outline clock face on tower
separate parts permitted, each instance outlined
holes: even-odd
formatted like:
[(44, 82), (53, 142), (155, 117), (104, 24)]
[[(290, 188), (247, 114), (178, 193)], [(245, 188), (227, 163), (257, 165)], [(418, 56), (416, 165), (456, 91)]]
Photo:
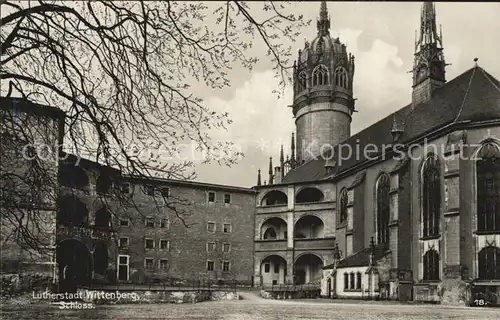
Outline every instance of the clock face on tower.
[(417, 68), (416, 78), (417, 82), (419, 82), (425, 78), (427, 74), (426, 73), (426, 68), (423, 66), (421, 66), (418, 70)]

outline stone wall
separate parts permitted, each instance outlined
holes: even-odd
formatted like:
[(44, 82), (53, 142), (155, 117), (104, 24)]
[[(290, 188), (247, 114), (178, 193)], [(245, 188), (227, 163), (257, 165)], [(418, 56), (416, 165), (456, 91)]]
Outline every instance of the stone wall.
[(239, 300), (240, 296), (238, 292), (224, 291), (212, 291), (208, 290), (198, 291), (136, 291), (108, 292), (109, 294), (113, 294), (113, 298), (91, 298), (93, 295), (101, 293), (103, 291), (93, 291), (84, 289), (79, 291), (79, 295), (84, 296), (83, 301), (98, 304), (138, 304), (171, 303), (194, 303), (206, 301), (233, 300)]

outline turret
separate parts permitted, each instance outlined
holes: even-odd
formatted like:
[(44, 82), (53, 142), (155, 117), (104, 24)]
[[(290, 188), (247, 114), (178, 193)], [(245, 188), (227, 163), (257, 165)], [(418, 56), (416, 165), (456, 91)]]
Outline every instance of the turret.
[(346, 46), (339, 39), (330, 37), (330, 19), (328, 14), (326, 1), (322, 1), (317, 25), (317, 36), (310, 44), (306, 41), (303, 50), (299, 50), (299, 56), (294, 65), (294, 99), (292, 107), (295, 119), (297, 136), (296, 137), (297, 154), (292, 154), (292, 158), (299, 164), (321, 156), (321, 150), (327, 146), (332, 147), (347, 139), (350, 135), (351, 116), (354, 111), (353, 86), (354, 68), (354, 56), (347, 52)]
[(443, 53), (442, 40), (442, 32), (438, 34), (436, 24), (436, 17), (435, 6), (433, 2), (424, 2), (422, 6), (420, 32), (418, 37), (416, 32), (415, 51), (415, 56), (413, 70), (413, 82), (412, 105), (415, 106), (421, 103), (425, 103), (431, 99), (436, 89), (440, 87), (446, 82), (445, 77), (445, 69), (446, 65)]

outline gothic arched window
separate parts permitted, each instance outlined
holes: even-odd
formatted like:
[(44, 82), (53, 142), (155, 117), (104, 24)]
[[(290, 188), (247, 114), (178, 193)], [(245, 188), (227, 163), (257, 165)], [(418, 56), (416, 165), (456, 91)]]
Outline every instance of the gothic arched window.
[(342, 67), (338, 67), (335, 71), (335, 85), (338, 86), (345, 88), (349, 87), (348, 86), (348, 75), (346, 69)]
[(379, 178), (377, 182), (376, 192), (377, 210), (376, 218), (377, 240), (378, 243), (388, 243), (389, 237), (389, 229), (390, 207), (390, 178), (387, 173), (383, 173)]
[(478, 257), (478, 278), (482, 280), (500, 280), (500, 248), (490, 245), (485, 247), (479, 252)]
[(500, 152), (498, 147), (492, 143), (484, 144), (478, 154), (476, 167), (477, 177), (477, 230), (485, 232), (500, 231)]
[(349, 287), (349, 281), (348, 274), (346, 273), (344, 273), (344, 289), (348, 289)]
[(298, 76), (298, 92), (300, 92), (306, 89), (307, 87), (307, 76), (305, 72), (303, 71), (304, 72), (300, 72)]
[(362, 284), (362, 277), (360, 272), (357, 272), (356, 275), (356, 288), (357, 290), (361, 290)]
[(440, 222), (441, 200), (440, 166), (438, 159), (434, 156), (430, 156), (425, 162), (422, 168), (422, 205), (423, 209), (422, 213), (423, 237), (429, 237), (438, 236), (440, 233)]
[(423, 259), (423, 280), (439, 280), (440, 278), (439, 271), (439, 253), (434, 249), (430, 249), (424, 254)]
[(339, 218), (339, 223), (346, 221), (347, 217), (348, 196), (346, 189), (343, 189), (340, 194), (340, 204), (339, 213), (340, 211)]
[(313, 86), (322, 85), (327, 85), (329, 84), (329, 80), (328, 69), (325, 65), (319, 65), (313, 70), (312, 75), (312, 84)]

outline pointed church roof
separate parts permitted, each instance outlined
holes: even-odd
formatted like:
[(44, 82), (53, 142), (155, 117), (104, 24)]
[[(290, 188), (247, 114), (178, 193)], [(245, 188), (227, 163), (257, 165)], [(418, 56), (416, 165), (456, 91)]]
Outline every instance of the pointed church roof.
[[(349, 138), (341, 144), (351, 146), (352, 150), (356, 150), (356, 143), (358, 142), (362, 151), (367, 144), (374, 144), (378, 146), (393, 144), (393, 138), (391, 133), (394, 117), (402, 119), (405, 124), (405, 129), (398, 142), (404, 144), (419, 138), (423, 138), (432, 132), (447, 126), (469, 121), (473, 122), (496, 119), (500, 119), (500, 82), (479, 66), (475, 66), (450, 81), (435, 91), (432, 99), (413, 108), (411, 103), (354, 135)], [(338, 161), (339, 146), (335, 146), (335, 152), (336, 167), (333, 174), (327, 175), (325, 168), (326, 160), (320, 156), (290, 171), (282, 181), (284, 184), (319, 180), (343, 176), (356, 168), (355, 167), (367, 160), (363, 151), (358, 157), (353, 156), (349, 159)], [(348, 152), (346, 147), (343, 152)]]

